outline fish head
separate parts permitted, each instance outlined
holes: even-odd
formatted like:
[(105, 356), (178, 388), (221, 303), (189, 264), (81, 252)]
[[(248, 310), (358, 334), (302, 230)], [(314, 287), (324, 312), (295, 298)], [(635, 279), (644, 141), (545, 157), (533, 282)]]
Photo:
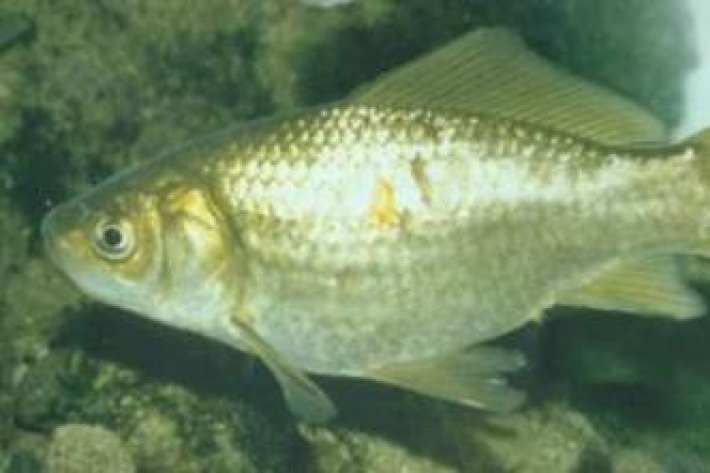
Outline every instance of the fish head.
[(121, 190), (114, 184), (100, 186), (79, 197), (55, 207), (44, 218), (41, 228), (46, 252), (59, 269), (84, 293), (107, 304), (139, 312), (145, 312), (154, 309), (149, 306), (159, 292), (161, 259), (160, 248), (160, 219), (154, 198), (134, 192), (129, 188)]
[(85, 294), (104, 303), (132, 311), (174, 327), (213, 336), (215, 318), (227, 316), (239, 304), (245, 280), (243, 267), (229, 225), (221, 216), (208, 191), (191, 177), (155, 172), (149, 168), (117, 177), (68, 202), (55, 207), (43, 220), (42, 231), (46, 252), (63, 273)]

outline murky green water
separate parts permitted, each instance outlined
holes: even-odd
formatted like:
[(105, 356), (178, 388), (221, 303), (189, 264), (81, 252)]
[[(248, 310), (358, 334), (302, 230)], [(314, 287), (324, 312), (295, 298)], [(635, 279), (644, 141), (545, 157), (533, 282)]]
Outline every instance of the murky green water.
[(566, 67), (634, 99), (674, 127), (682, 118), (684, 76), (697, 59), (684, 2), (671, 0), (408, 0), (364, 0), (327, 10), (306, 6), (294, 0), (135, 1), (49, 2), (38, 0), (4, 0), (0, 5), (0, 473), (41, 472), (316, 472), (529, 472), (533, 473), (710, 472), (710, 317), (682, 324), (582, 311), (556, 311), (544, 326), (526, 327), (503, 342), (524, 348), (532, 362), (516, 381), (528, 389), (531, 400), (521, 412), (497, 417), (366, 383), (324, 379), (323, 385), (339, 404), (342, 415), (331, 424), (319, 427), (300, 424), (287, 413), (270, 373), (246, 357), (212, 343), (145, 322), (130, 315), (89, 302), (65, 283), (43, 256), (37, 230), (42, 215), (51, 206), (135, 162), (224, 125), (336, 99), (380, 73), (469, 30), (486, 25), (505, 25), (522, 33), (531, 46)]

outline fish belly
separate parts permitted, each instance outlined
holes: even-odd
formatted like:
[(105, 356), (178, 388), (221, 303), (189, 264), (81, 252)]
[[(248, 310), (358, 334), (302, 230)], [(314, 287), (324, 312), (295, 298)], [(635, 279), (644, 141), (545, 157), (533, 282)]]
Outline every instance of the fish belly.
[(549, 286), (550, 279), (534, 277), (527, 255), (510, 255), (503, 241), (494, 238), (478, 239), (474, 231), (467, 236), (461, 234), (437, 241), (410, 242), (369, 249), (366, 253), (377, 253), (376, 262), (353, 268), (334, 264), (319, 267), (255, 264), (252, 270), (254, 292), (251, 299), (256, 315), (255, 326), (265, 339), (297, 365), (309, 371), (327, 374), (358, 374), (392, 362), (422, 359), (453, 351), (499, 336), (521, 325), (532, 315)]

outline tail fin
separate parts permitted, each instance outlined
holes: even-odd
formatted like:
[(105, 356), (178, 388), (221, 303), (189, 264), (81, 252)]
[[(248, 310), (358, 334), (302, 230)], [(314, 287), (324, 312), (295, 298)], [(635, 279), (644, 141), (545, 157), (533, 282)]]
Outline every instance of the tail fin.
[[(692, 149), (693, 155), (697, 156), (696, 163), (696, 169), (700, 172), (700, 177), (706, 184), (710, 182), (710, 127), (702, 130), (683, 141), (684, 144)], [(694, 248), (693, 255), (687, 257), (684, 263), (684, 270), (687, 276), (692, 280), (697, 282), (706, 283), (710, 282), (710, 241), (706, 241), (697, 248)], [(704, 223), (706, 230), (708, 224)]]
[(702, 154), (710, 159), (710, 128), (706, 128), (686, 140), (686, 143), (692, 145)]
[[(702, 180), (706, 183), (710, 183), (710, 127), (702, 130), (697, 133), (690, 136), (681, 141), (680, 145), (686, 149), (690, 149), (693, 156), (698, 157), (695, 161), (695, 166), (700, 174)], [(702, 253), (710, 258), (710, 251)]]

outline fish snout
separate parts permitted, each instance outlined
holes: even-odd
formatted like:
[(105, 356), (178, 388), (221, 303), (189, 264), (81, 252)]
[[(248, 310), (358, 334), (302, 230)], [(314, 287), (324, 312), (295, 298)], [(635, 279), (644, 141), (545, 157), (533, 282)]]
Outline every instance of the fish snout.
[(89, 212), (84, 204), (75, 202), (70, 202), (61, 204), (51, 210), (42, 220), (40, 229), (45, 249), (53, 260), (57, 261), (59, 254), (64, 251), (68, 250), (73, 236), (83, 229), (89, 217)]

